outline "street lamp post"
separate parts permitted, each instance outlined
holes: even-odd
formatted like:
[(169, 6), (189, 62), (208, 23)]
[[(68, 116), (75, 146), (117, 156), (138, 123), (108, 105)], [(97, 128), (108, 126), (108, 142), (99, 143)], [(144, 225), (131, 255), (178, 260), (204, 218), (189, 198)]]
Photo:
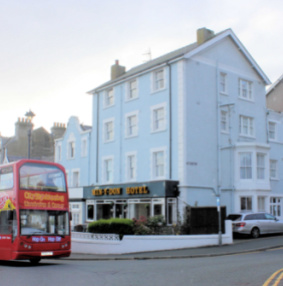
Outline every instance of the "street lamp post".
[[(28, 159), (30, 159), (31, 155), (31, 128), (28, 129), (28, 135), (27, 133), (28, 137)], [(27, 118), (29, 123), (32, 123), (32, 120), (35, 115), (30, 109), (28, 112), (27, 111), (25, 115)]]

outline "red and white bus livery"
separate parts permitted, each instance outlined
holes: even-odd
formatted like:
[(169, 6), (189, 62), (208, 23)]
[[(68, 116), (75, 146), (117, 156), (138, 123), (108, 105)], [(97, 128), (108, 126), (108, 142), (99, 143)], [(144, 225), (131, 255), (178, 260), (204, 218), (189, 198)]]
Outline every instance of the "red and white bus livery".
[(49, 162), (32, 160), (21, 160), (5, 165), (0, 165), (0, 260), (23, 260), (28, 259), (33, 263), (37, 263), (43, 258), (56, 258), (69, 256), (71, 252), (70, 221), (68, 193), (65, 170), (61, 165)]

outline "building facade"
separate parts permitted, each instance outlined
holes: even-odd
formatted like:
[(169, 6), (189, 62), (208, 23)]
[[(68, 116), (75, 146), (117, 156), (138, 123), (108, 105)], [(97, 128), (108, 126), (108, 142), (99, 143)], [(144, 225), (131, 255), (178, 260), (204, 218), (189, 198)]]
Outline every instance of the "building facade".
[[(267, 117), (265, 95), (265, 86), (271, 83), (231, 29), (216, 34), (205, 28), (197, 30), (197, 42), (133, 68), (128, 71), (116, 61), (111, 68), (111, 80), (88, 92), (93, 96), (93, 116), (92, 129), (89, 134), (89, 150), (87, 164), (79, 160), (76, 165), (82, 173), (88, 174), (87, 178), (81, 179), (72, 204), (77, 208), (78, 196), (81, 200), (81, 223), (88, 222), (101, 218), (118, 217), (136, 218), (144, 216), (164, 215), (168, 224), (176, 223), (177, 219), (183, 215), (183, 209), (186, 205), (197, 206), (207, 206), (226, 205), (228, 213), (238, 211), (270, 209), (269, 197), (272, 192), (270, 177), (270, 147), (266, 126)], [(60, 162), (69, 170), (75, 160), (61, 157)], [(64, 138), (56, 141), (56, 144), (66, 145), (67, 128)], [(81, 134), (73, 132), (75, 140), (81, 142)]]
[(6, 163), (26, 158), (49, 161), (54, 161), (54, 138), (62, 137), (64, 133), (66, 128), (64, 124), (55, 123), (51, 129), (51, 134), (42, 127), (35, 129), (33, 128), (33, 124), (31, 119), (26, 117), (27, 118), (19, 118), (15, 124), (15, 135), (11, 137), (0, 136), (0, 164)]

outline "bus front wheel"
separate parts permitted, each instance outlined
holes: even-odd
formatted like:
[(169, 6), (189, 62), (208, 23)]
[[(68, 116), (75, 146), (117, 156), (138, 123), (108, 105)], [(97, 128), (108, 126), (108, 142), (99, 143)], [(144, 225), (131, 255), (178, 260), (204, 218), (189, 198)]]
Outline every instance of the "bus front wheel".
[(30, 262), (32, 265), (37, 265), (40, 261), (42, 259), (38, 258), (32, 258), (31, 257)]

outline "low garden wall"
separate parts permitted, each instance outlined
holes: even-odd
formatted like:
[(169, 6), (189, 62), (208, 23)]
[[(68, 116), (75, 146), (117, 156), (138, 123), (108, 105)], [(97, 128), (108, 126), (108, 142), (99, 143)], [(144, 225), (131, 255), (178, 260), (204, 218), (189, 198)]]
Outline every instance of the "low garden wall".
[[(99, 254), (122, 254), (144, 252), (168, 250), (209, 246), (219, 245), (219, 234), (197, 235), (125, 235), (122, 240), (119, 240), (119, 236), (110, 234), (104, 235), (86, 233), (72, 232), (72, 253)], [(231, 221), (225, 221), (225, 234), (221, 234), (221, 244), (233, 244), (232, 227)]]

